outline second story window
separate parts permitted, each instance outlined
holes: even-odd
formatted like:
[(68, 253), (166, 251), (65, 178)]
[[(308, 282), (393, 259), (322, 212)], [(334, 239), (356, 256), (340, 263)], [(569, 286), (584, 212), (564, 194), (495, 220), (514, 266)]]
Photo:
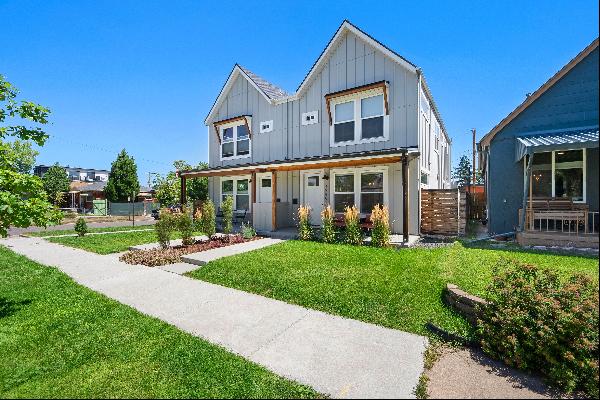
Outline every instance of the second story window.
[(375, 138), (384, 136), (384, 111), (383, 94), (375, 96), (361, 99), (361, 138), (364, 139)]
[(249, 157), (251, 153), (251, 141), (248, 129), (246, 123), (241, 123), (237, 125), (221, 127), (221, 159), (232, 159)]
[(347, 102), (341, 103), (335, 105), (334, 139), (336, 143), (350, 141), (354, 141), (355, 135), (355, 130), (354, 101)]

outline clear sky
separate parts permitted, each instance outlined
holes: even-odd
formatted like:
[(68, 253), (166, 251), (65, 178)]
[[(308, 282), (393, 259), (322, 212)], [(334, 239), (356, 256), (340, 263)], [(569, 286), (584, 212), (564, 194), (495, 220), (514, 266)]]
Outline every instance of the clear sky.
[(122, 147), (136, 158), (142, 183), (147, 182), (148, 172), (168, 172), (174, 159), (184, 159), (194, 164), (207, 158), (205, 117), (233, 66), (237, 62), (292, 93), (345, 18), (423, 69), (452, 140), (454, 161), (471, 148), (470, 128), (477, 128), (479, 139), (520, 103), (527, 93), (535, 90), (598, 35), (598, 1), (530, 1), (466, 2), (457, 1), (295, 2), (276, 1), (268, 3), (212, 1), (50, 1), (0, 0), (1, 31), (0, 72), (21, 90), (22, 96), (52, 108), (49, 142), (42, 149), (37, 162), (108, 169)]

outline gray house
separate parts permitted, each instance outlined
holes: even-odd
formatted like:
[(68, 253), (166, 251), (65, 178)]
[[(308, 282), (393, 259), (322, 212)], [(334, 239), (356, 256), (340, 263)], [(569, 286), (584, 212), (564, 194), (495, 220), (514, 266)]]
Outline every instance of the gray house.
[(513, 111), (480, 140), (479, 147), (485, 179), (488, 202), (489, 232), (500, 233), (520, 230), (519, 241), (530, 243), (568, 243), (585, 246), (598, 242), (598, 210), (599, 200), (598, 185), (599, 63), (598, 39), (596, 39)]
[(259, 231), (270, 231), (295, 226), (295, 215), (299, 205), (311, 206), (312, 223), (320, 224), (320, 211), (329, 203), (338, 214), (348, 205), (356, 205), (365, 219), (375, 204), (384, 204), (389, 207), (392, 228), (395, 233), (418, 234), (420, 189), (425, 188), (450, 188), (451, 142), (421, 70), (349, 22), (344, 21), (294, 93), (288, 93), (239, 65), (235, 65), (205, 120), (208, 131), (209, 169), (179, 171), (183, 188), (188, 177), (209, 176), (209, 195), (218, 206), (226, 196), (233, 196), (236, 210), (244, 213)]

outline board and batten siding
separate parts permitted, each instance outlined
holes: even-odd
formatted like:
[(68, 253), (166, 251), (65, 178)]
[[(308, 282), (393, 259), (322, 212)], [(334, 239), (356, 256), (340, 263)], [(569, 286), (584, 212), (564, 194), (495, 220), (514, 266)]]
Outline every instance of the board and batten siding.
[[(242, 76), (238, 76), (219, 108), (213, 120), (209, 121), (209, 166), (214, 167), (348, 153), (406, 147), (415, 147), (419, 146), (418, 131), (418, 76), (397, 63), (367, 43), (348, 32), (331, 54), (327, 61), (311, 80), (306, 91), (296, 100), (274, 105), (269, 104), (259, 92)], [(325, 99), (326, 94), (383, 80), (390, 82), (388, 95), (390, 131), (389, 140), (364, 144), (330, 147), (330, 128)], [(217, 121), (245, 114), (252, 115), (252, 144), (251, 157), (233, 160), (220, 160), (220, 147), (212, 123)], [(318, 123), (310, 125), (302, 125), (300, 120), (303, 112), (318, 111)], [(259, 122), (273, 120), (273, 132), (259, 134)]]

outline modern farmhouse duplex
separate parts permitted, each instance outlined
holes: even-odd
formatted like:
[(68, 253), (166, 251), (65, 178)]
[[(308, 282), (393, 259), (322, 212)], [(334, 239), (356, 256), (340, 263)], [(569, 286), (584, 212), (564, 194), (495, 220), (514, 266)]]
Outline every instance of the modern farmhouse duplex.
[(312, 223), (319, 225), (321, 209), (329, 203), (339, 213), (348, 205), (356, 205), (364, 219), (377, 203), (389, 206), (392, 232), (418, 234), (420, 189), (425, 188), (450, 188), (451, 143), (421, 70), (345, 20), (294, 94), (289, 94), (239, 65), (235, 65), (205, 121), (209, 131), (209, 169), (180, 171), (183, 188), (188, 177), (209, 176), (209, 195), (218, 206), (226, 196), (232, 196), (236, 210), (245, 214), (257, 230), (268, 231), (294, 226), (298, 206), (304, 204), (312, 208)]

